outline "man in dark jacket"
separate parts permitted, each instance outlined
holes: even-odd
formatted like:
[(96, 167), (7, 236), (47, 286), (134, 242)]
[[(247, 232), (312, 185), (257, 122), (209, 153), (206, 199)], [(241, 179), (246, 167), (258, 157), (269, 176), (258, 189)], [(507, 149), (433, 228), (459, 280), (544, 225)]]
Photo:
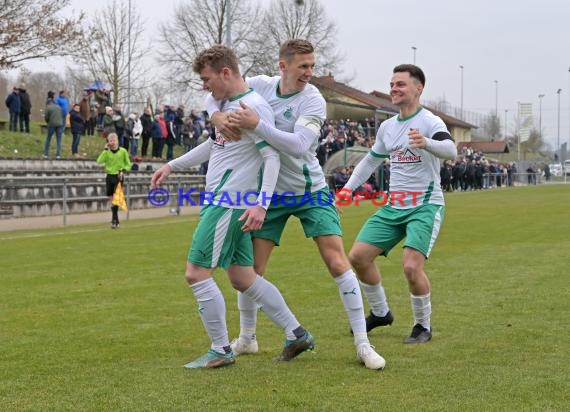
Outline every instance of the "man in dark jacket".
[(32, 107), (29, 94), (27, 93), (25, 84), (21, 84), (19, 87), (19, 93), (21, 105), (19, 115), (19, 120), (20, 132), (30, 133), (30, 119), (31, 107)]
[(5, 103), (9, 111), (9, 131), (17, 131), (17, 127), (20, 109), (21, 109), (21, 102), (19, 94), (19, 89), (15, 86), (12, 93), (6, 98)]
[(151, 132), (153, 120), (151, 113), (152, 113), (150, 107), (146, 107), (144, 110), (144, 114), (141, 117), (141, 121), (143, 128), (142, 137), (142, 141), (141, 156), (146, 159), (148, 150), (149, 140), (153, 137)]
[(73, 158), (80, 158), (79, 149), (78, 151), (81, 136), (84, 132), (84, 128), (85, 124), (83, 117), (81, 114), (81, 105), (76, 103), (72, 106), (72, 110), (70, 112), (70, 122), (72, 137), (72, 143), (71, 150)]

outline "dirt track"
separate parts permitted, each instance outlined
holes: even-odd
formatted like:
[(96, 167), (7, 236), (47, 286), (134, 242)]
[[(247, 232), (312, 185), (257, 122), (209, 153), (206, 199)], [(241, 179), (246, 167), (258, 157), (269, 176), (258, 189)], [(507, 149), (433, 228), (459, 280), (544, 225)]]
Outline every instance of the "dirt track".
[[(0, 219), (0, 232), (13, 231), (31, 229), (49, 228), (64, 227), (64, 220), (62, 215), (54, 216), (22, 218)], [(66, 226), (78, 225), (94, 223), (103, 223), (110, 222), (111, 218), (111, 211), (103, 212), (68, 215), (66, 219)], [(156, 208), (143, 209), (130, 211), (129, 216), (129, 220), (133, 220), (173, 216), (168, 207)], [(181, 215), (185, 215), (198, 214), (200, 207), (188, 207), (181, 208)], [(119, 211), (119, 218), (122, 222), (127, 221), (127, 216), (125, 212)]]

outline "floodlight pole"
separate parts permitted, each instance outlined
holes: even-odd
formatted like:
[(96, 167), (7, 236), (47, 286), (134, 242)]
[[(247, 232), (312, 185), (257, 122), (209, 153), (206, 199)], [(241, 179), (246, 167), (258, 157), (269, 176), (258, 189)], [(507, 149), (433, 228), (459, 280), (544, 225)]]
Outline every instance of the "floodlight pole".
[(226, 0), (226, 11), (225, 15), (226, 23), (226, 28), (225, 45), (229, 48), (233, 47), (232, 46), (231, 23), (231, 17), (230, 19), (231, 11), (231, 0)]
[(126, 106), (126, 110), (127, 115), (130, 115), (131, 91), (131, 46), (132, 48), (131, 39), (131, 0), (128, 0), (128, 44), (127, 67), (127, 83)]

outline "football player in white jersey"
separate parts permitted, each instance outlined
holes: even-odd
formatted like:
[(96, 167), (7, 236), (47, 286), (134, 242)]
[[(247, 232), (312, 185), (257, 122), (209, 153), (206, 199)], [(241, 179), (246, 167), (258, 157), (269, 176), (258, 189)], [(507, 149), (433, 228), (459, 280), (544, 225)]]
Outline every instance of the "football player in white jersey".
[[(256, 192), (259, 168), (264, 164), (261, 192), (273, 193), (280, 164), (278, 152), (257, 136), (255, 132), (244, 131), (242, 140), (235, 142), (226, 141), (221, 133), (178, 158), (171, 161), (155, 172), (151, 180), (151, 187), (156, 188), (173, 171), (180, 170), (209, 161), (209, 166), (206, 178), (206, 190), (211, 193), (200, 213), (200, 221), (193, 235), (185, 275), (187, 281), (198, 303), (200, 316), (212, 343), (208, 353), (183, 366), (190, 369), (223, 367), (235, 363), (235, 356), (231, 349), (226, 324), (226, 310), (224, 298), (212, 276), (216, 266), (226, 269), (233, 287), (263, 307), (265, 312), (286, 334), (285, 347), (277, 359), (287, 361), (314, 347), (314, 337), (302, 327), (286, 304), (281, 294), (274, 285), (255, 273), (253, 266), (253, 252), (251, 231), (259, 229), (263, 223), (268, 205), (261, 193), (256, 199), (243, 200), (240, 193)], [(247, 101), (258, 115), (269, 123), (273, 122), (273, 111), (261, 97), (245, 84), (240, 74), (236, 57), (231, 49), (218, 45), (201, 52), (194, 61), (193, 70), (200, 75), (204, 88), (209, 91), (217, 98), (226, 100), (223, 111), (236, 110), (240, 99)]]
[(358, 165), (339, 195), (342, 199), (366, 181), (386, 157), (390, 157), (390, 201), (369, 218), (358, 235), (348, 257), (357, 273), (371, 307), (371, 313), (367, 320), (367, 325), (372, 328), (383, 325), (383, 320), (390, 312), (375, 259), (379, 255), (385, 255), (404, 238), (403, 267), (410, 291), (414, 324), (410, 336), (405, 338), (404, 343), (424, 343), (432, 338), (431, 317), (430, 282), (423, 268), (437, 237), (444, 217), (444, 200), (440, 182), (440, 159), (454, 159), (457, 155), (456, 146), (443, 121), (420, 105), (420, 97), (425, 85), (425, 75), (419, 67), (409, 64), (394, 67), (390, 88), (391, 102), (399, 107), (400, 113), (380, 124), (373, 147)]
[[(271, 203), (262, 229), (253, 233), (254, 243), (255, 269), (259, 275), (264, 275), (272, 249), (278, 245), (287, 220), (292, 216), (298, 217), (302, 225), (305, 235), (314, 239), (323, 260), (338, 286), (339, 294), (354, 334), (354, 342), (358, 358), (368, 369), (383, 369), (386, 361), (375, 352), (368, 339), (361, 292), (357, 278), (351, 268), (343, 247), (339, 217), (333, 201), (330, 196), (323, 171), (318, 162), (316, 155), (320, 130), (326, 116), (326, 104), (318, 89), (309, 83), (313, 74), (315, 63), (314, 48), (307, 40), (293, 39), (285, 42), (279, 50), (279, 68), (282, 76), (258, 76), (246, 79), (248, 85), (265, 98), (272, 108), (275, 115), (275, 124), (266, 121), (249, 108), (246, 102), (241, 102), (243, 110), (233, 112), (229, 115), (219, 112), (219, 103), (214, 96), (207, 101), (207, 108), (216, 127), (233, 139), (239, 139), (238, 129), (253, 130), (280, 152), (281, 168), (276, 186), (279, 198)], [(231, 345), (236, 354), (257, 352), (256, 327), (257, 306), (243, 294), (238, 294), (238, 307), (240, 311), (240, 335)]]

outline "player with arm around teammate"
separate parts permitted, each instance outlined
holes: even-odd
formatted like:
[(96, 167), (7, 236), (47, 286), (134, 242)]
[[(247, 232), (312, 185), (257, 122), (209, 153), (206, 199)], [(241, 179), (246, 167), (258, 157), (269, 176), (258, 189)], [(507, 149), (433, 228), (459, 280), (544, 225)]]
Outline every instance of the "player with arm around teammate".
[[(294, 39), (285, 42), (279, 50), (279, 68), (282, 76), (256, 76), (245, 81), (268, 102), (275, 114), (275, 125), (261, 118), (244, 103), (241, 111), (235, 111), (228, 115), (217, 112), (216, 95), (207, 99), (207, 106), (216, 127), (233, 139), (239, 139), (238, 129), (247, 129), (259, 134), (270, 144), (280, 152), (281, 166), (276, 186), (279, 199), (270, 205), (263, 228), (253, 233), (254, 241), (255, 269), (258, 274), (264, 275), (272, 249), (278, 245), (286, 223), (292, 215), (301, 221), (305, 235), (314, 239), (321, 256), (338, 287), (340, 297), (354, 332), (354, 342), (358, 358), (368, 369), (383, 369), (386, 361), (375, 352), (368, 339), (363, 308), (362, 297), (357, 279), (344, 252), (339, 217), (329, 193), (324, 174), (316, 156), (320, 129), (326, 116), (326, 104), (318, 89), (309, 83), (312, 77), (315, 64), (315, 56), (312, 44), (306, 40)], [(256, 336), (256, 320), (257, 306), (246, 296), (238, 293), (238, 305), (240, 312), (240, 336), (231, 344), (236, 353), (254, 353), (258, 351)]]
[[(256, 274), (253, 269), (253, 252), (250, 232), (262, 227), (266, 212), (264, 193), (273, 193), (280, 162), (278, 153), (254, 133), (245, 132), (239, 142), (227, 142), (221, 133), (217, 133), (214, 140), (209, 139), (194, 149), (157, 170), (151, 179), (151, 185), (156, 188), (173, 171), (180, 170), (210, 160), (206, 180), (206, 192), (211, 195), (200, 214), (200, 221), (194, 233), (188, 259), (185, 276), (199, 305), (199, 312), (204, 326), (212, 342), (211, 347), (207, 353), (196, 360), (185, 365), (186, 368), (214, 368), (234, 364), (236, 358), (230, 347), (226, 323), (224, 298), (212, 276), (214, 269), (220, 267), (226, 269), (233, 287), (264, 308), (265, 313), (286, 333), (285, 347), (277, 359), (287, 361), (314, 347), (314, 338), (302, 327), (288, 307), (278, 289), (271, 283)], [(253, 106), (255, 111), (269, 122), (274, 121), (271, 110), (264, 100), (246, 85), (240, 74), (236, 57), (231, 49), (217, 45), (203, 51), (197, 56), (193, 66), (194, 71), (199, 74), (205, 88), (217, 98), (225, 101), (223, 111), (230, 111), (238, 107), (238, 100), (243, 99)], [(249, 200), (251, 206), (240, 197), (243, 192), (256, 192), (258, 171), (264, 163), (262, 188), (258, 197)]]

